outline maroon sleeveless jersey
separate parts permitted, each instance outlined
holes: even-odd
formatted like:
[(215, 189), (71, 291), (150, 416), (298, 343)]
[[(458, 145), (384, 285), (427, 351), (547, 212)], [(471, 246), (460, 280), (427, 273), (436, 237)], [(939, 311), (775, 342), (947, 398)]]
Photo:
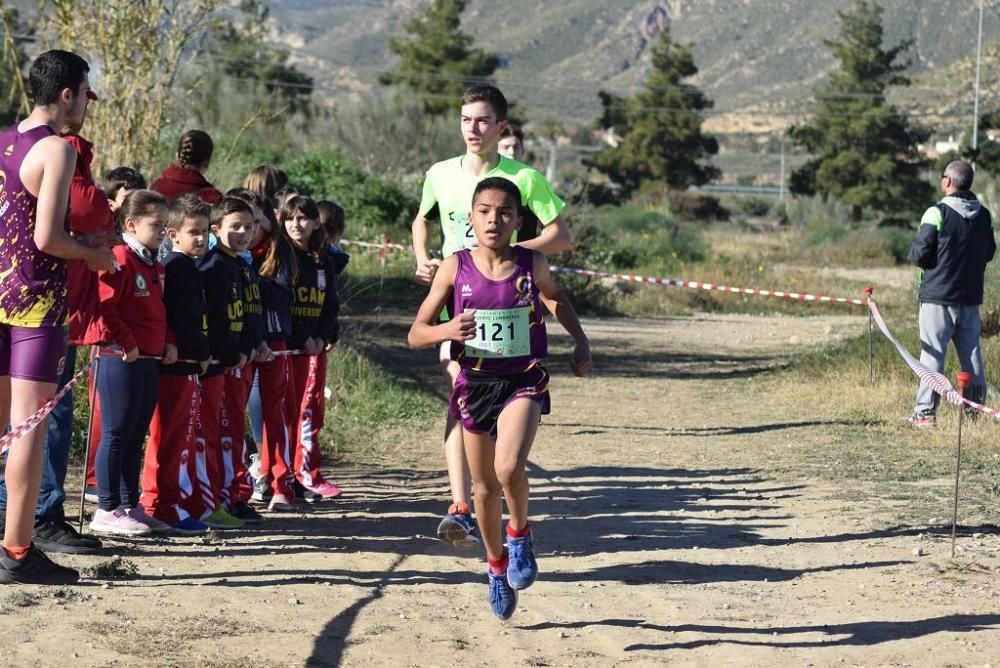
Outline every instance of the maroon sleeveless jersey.
[[(15, 124), (0, 133), (0, 324), (23, 327), (64, 326), (67, 319), (67, 268), (64, 260), (42, 252), (37, 247), (33, 237), (36, 222), (37, 198), (26, 189), (20, 179), (20, 168), (27, 153), (41, 140), (56, 133), (47, 124), (19, 133)], [(67, 207), (64, 227), (69, 230), (69, 212)]]
[(453, 352), (462, 367), (497, 374), (523, 373), (536, 365), (547, 356), (547, 334), (538, 289), (533, 279), (533, 251), (513, 245), (516, 267), (511, 277), (501, 280), (493, 280), (484, 276), (475, 265), (470, 250), (464, 249), (454, 254), (459, 263), (453, 291), (452, 313), (457, 314), (472, 309), (476, 309), (476, 334), (474, 339), (464, 342), (452, 342)]

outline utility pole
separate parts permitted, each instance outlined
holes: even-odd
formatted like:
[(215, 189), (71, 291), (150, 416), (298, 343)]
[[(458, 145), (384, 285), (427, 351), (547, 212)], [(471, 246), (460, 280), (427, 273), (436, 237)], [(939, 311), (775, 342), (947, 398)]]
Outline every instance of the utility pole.
[(979, 104), (980, 82), (981, 49), (983, 25), (984, 0), (980, 0), (979, 5), (978, 35), (977, 42), (976, 72), (975, 77), (973, 130), (972, 137), (971, 146), (973, 157), (972, 166), (974, 172), (976, 168), (975, 158), (978, 147)]
[(780, 166), (779, 189), (779, 201), (783, 201), (785, 197), (785, 171), (786, 167), (785, 152), (785, 134), (783, 130), (781, 135), (780, 152)]

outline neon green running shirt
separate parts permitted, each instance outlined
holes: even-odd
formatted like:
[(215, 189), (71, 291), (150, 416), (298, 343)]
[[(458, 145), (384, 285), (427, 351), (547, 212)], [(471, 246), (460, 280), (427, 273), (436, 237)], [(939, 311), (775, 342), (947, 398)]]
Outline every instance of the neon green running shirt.
[(473, 248), (476, 244), (476, 239), (469, 220), (474, 190), (480, 180), (490, 177), (503, 177), (515, 183), (521, 192), (522, 206), (531, 211), (542, 225), (547, 225), (556, 219), (565, 204), (554, 192), (542, 174), (523, 163), (501, 156), (497, 165), (488, 173), (479, 178), (463, 171), (462, 162), (464, 155), (434, 164), (427, 172), (418, 215), (427, 219), (437, 218), (441, 221), (443, 234), (442, 254), (446, 257), (464, 248)]

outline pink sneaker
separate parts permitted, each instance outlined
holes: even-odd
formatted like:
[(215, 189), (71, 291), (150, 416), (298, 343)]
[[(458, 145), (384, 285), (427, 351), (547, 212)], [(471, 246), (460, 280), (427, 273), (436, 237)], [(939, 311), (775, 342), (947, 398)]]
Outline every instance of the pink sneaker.
[(152, 534), (152, 529), (146, 524), (139, 522), (129, 515), (127, 507), (120, 506), (112, 511), (97, 509), (89, 526), (92, 532), (105, 534), (127, 536), (143, 536)]
[(341, 488), (327, 481), (323, 481), (315, 485), (307, 488), (308, 489), (324, 498), (334, 498), (339, 497), (342, 493)]
[(168, 524), (157, 519), (147, 514), (142, 504), (132, 508), (128, 508), (127, 512), (130, 517), (134, 520), (149, 527), (152, 533), (162, 535), (168, 534), (172, 531), (172, 527)]
[(290, 512), (294, 511), (294, 507), (286, 496), (277, 492), (272, 497), (267, 510), (274, 512)]

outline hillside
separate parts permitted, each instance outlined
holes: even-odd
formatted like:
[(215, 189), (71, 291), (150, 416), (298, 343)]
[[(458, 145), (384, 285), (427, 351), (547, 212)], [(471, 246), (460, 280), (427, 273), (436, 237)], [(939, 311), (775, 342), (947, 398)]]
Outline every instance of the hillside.
[[(830, 0), (822, 3), (787, 0), (672, 0), (665, 2), (630, 0), (595, 3), (588, 0), (509, 0), (501, 4), (469, 0), (462, 28), (481, 46), (502, 54), (505, 65), (497, 77), (509, 95), (524, 105), (531, 119), (564, 118), (585, 122), (599, 111), (595, 92), (601, 87), (627, 93), (641, 83), (646, 73), (645, 49), (659, 22), (669, 23), (677, 39), (691, 43), (701, 71), (696, 80), (717, 103), (709, 128), (719, 132), (772, 132), (785, 126), (808, 106), (810, 92), (833, 64), (822, 39), (836, 35), (836, 11), (850, 6), (852, 0)], [(276, 37), (290, 46), (303, 66), (314, 72), (327, 95), (374, 86), (379, 72), (393, 63), (386, 42), (423, 4), (417, 0), (352, 1), (295, 0), (272, 3)], [(950, 4), (928, 1), (884, 0), (887, 45), (912, 38), (911, 65), (918, 90), (906, 98), (908, 106), (940, 107), (947, 100), (950, 118), (965, 101), (971, 113), (971, 79), (921, 77), (974, 53), (977, 12), (975, 2)], [(999, 0), (988, 0), (984, 29), (987, 39), (1000, 33)]]

